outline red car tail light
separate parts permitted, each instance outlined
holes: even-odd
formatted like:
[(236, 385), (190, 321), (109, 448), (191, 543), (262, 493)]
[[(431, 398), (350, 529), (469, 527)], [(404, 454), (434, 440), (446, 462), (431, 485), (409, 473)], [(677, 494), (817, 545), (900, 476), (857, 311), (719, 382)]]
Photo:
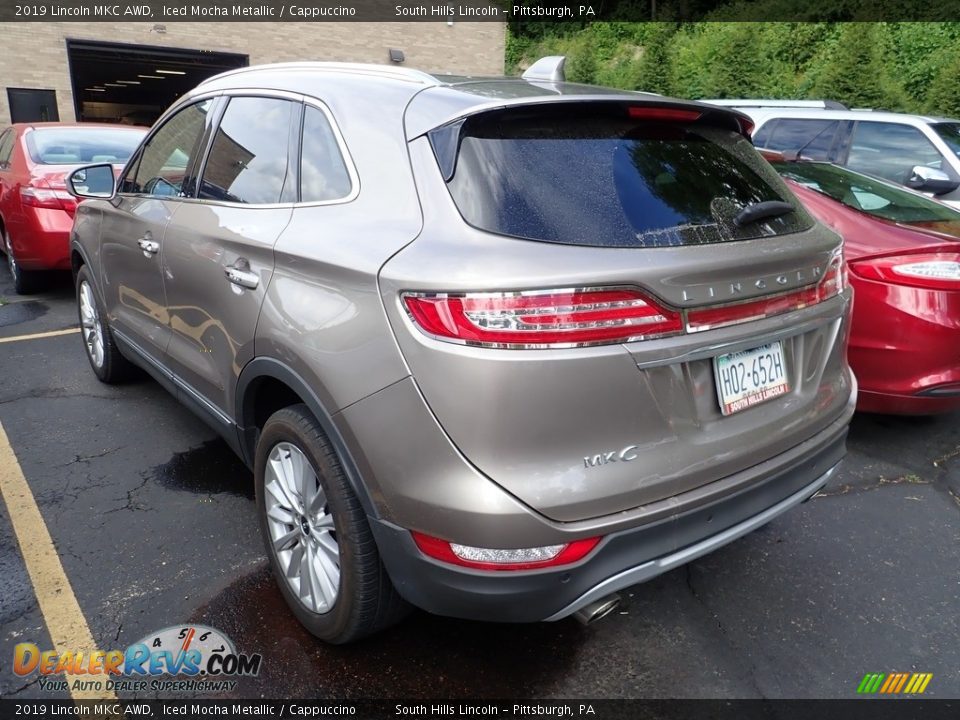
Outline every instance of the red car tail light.
[(847, 273), (842, 254), (837, 254), (832, 260), (819, 284), (796, 291), (749, 301), (715, 307), (699, 308), (687, 311), (687, 331), (693, 333), (760, 319), (783, 313), (801, 309), (827, 300), (839, 294), (847, 285)]
[(663, 307), (637, 290), (626, 288), (501, 293), (433, 294), (405, 293), (402, 298), (412, 320), (426, 334), (446, 340), (480, 346), (518, 349), (576, 347), (662, 337), (682, 333), (683, 327), (681, 313)]
[(66, 190), (66, 186), (62, 181), (58, 182), (41, 177), (31, 179), (29, 185), (20, 186), (20, 193), (21, 203), (26, 206), (39, 208), (64, 210), (72, 214), (76, 210), (77, 200)]
[(936, 290), (960, 290), (960, 252), (924, 252), (920, 253), (862, 259), (851, 263), (851, 271), (860, 278), (885, 282), (905, 286)]
[(504, 571), (529, 570), (555, 567), (574, 563), (586, 557), (600, 542), (600, 537), (577, 540), (570, 543), (539, 547), (514, 549), (501, 549), (483, 548), (461, 545), (417, 532), (410, 531), (417, 546), (424, 555), (440, 561), (463, 567), (484, 570)]

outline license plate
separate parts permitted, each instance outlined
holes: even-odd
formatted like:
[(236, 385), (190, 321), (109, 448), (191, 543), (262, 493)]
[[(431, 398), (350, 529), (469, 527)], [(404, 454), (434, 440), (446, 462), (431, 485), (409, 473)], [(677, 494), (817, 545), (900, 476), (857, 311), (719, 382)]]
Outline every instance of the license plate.
[(756, 348), (735, 353), (718, 356), (713, 359), (718, 400), (723, 414), (729, 415), (790, 392), (786, 372), (786, 367), (781, 342), (775, 342)]

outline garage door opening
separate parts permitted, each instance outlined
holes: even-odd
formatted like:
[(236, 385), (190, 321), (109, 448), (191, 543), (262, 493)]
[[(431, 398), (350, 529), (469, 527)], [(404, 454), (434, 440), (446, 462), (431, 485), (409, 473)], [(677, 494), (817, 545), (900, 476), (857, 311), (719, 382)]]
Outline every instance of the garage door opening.
[(150, 126), (168, 106), (203, 80), (219, 73), (250, 64), (248, 56), (242, 54), (86, 41), (67, 40), (67, 50), (77, 119), (81, 121), (116, 123)]

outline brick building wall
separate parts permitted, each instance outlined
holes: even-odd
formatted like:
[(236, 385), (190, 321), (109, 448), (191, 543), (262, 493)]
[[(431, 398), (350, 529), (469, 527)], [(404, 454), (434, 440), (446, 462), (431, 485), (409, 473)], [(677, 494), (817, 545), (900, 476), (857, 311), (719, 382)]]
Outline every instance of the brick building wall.
[(165, 22), (165, 33), (154, 32), (154, 23), (96, 22), (45, 22), (41, 23), (0, 23), (0, 127), (11, 122), (6, 87), (55, 89), (60, 120), (73, 122), (75, 115), (66, 46), (66, 39), (127, 43), (138, 45), (200, 49), (248, 54), (251, 64), (300, 60), (322, 60), (388, 63), (388, 48), (401, 48), (407, 56), (403, 66), (436, 72), (495, 75), (503, 74), (505, 25), (497, 22), (461, 23), (450, 25), (444, 22), (374, 23), (349, 22), (315, 23), (231, 22)]

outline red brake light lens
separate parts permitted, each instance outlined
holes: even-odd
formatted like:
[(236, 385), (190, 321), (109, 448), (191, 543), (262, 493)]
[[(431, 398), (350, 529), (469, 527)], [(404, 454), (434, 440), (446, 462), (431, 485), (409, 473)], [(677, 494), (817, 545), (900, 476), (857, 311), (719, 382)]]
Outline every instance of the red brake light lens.
[(681, 313), (663, 307), (635, 289), (620, 289), (547, 291), (543, 292), (443, 294), (403, 294), (403, 301), (412, 319), (426, 333), (439, 338), (471, 345), (505, 348), (553, 348), (615, 343), (673, 335), (683, 332)]
[(698, 120), (702, 114), (700, 111), (678, 108), (661, 107), (651, 106), (629, 106), (627, 111), (630, 118), (654, 121), (677, 122), (692, 122)]
[(75, 211), (77, 203), (76, 198), (67, 191), (62, 179), (49, 179), (41, 177), (34, 177), (28, 185), (20, 186), (20, 195), (21, 203), (25, 206), (49, 209), (55, 209), (64, 210), (70, 213)]
[(417, 532), (410, 531), (415, 543), (423, 554), (436, 560), (463, 567), (482, 570), (507, 571), (528, 570), (547, 568), (571, 564), (585, 558), (599, 543), (602, 538), (598, 537), (577, 540), (570, 543), (531, 548), (511, 549), (499, 549), (483, 548), (461, 545)]
[(904, 286), (935, 290), (960, 290), (960, 252), (926, 252), (922, 253), (864, 259), (851, 263), (851, 271), (859, 277)]

